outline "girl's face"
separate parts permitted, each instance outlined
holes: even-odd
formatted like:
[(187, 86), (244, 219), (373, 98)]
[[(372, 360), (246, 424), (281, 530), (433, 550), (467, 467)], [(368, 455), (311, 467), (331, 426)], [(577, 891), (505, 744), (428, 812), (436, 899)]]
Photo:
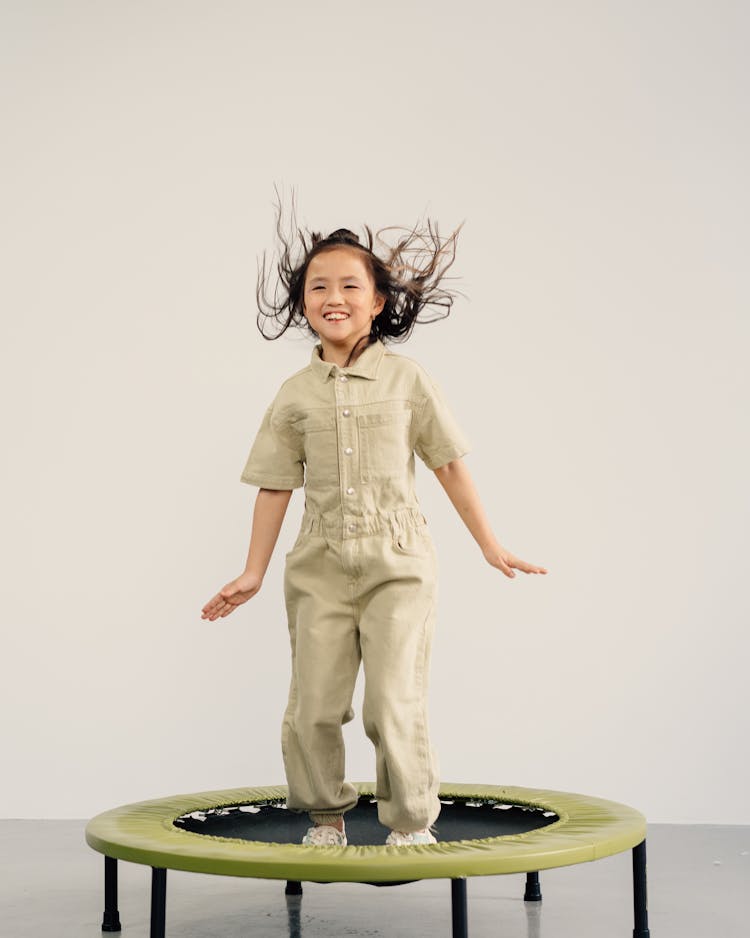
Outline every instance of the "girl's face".
[(324, 359), (329, 361), (349, 353), (359, 339), (370, 333), (372, 321), (382, 310), (386, 300), (375, 292), (373, 280), (368, 268), (357, 249), (342, 247), (323, 251), (311, 260), (306, 273), (303, 300), (303, 311), (308, 322), (320, 338)]

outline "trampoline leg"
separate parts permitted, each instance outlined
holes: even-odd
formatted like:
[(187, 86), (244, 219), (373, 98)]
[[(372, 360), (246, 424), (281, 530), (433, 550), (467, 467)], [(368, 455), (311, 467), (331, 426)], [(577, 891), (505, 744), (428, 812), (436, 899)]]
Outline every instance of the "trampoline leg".
[(297, 887), (297, 891), (289, 891), (289, 883), (285, 892), (285, 900), (287, 908), (288, 930), (288, 938), (301, 938), (302, 934), (301, 917), (302, 889), (300, 883), (292, 882), (291, 885)]
[(524, 901), (529, 902), (542, 901), (542, 895), (540, 887), (539, 876), (539, 872), (529, 872), (527, 874)]
[(468, 938), (467, 905), (466, 878), (455, 878), (451, 880), (452, 904), (452, 938)]
[(118, 907), (118, 892), (117, 859), (106, 855), (104, 859), (105, 865), (105, 906), (101, 930), (105, 932), (117, 932), (121, 930)]
[(648, 926), (646, 840), (633, 848), (633, 887), (634, 909), (634, 923), (633, 938), (650, 938), (650, 932)]
[(292, 895), (302, 895), (303, 891), (301, 882), (297, 881), (287, 881), (285, 889), (285, 895), (289, 896)]
[(166, 869), (158, 868), (152, 868), (151, 918), (150, 929), (150, 938), (165, 938), (166, 898)]

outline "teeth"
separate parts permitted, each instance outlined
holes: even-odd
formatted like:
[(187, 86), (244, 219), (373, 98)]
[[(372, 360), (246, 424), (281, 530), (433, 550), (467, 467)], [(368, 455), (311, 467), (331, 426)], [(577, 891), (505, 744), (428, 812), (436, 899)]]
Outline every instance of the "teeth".
[(349, 317), (345, 314), (339, 314), (333, 313), (335, 314), (327, 314), (323, 317), (328, 321), (334, 320), (335, 321), (342, 320)]

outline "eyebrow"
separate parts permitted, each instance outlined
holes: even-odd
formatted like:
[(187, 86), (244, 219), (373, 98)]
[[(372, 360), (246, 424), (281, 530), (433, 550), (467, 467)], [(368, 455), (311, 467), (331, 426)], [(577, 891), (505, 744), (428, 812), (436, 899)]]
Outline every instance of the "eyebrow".
[[(328, 278), (318, 275), (319, 276), (312, 277), (310, 281), (311, 283), (317, 281), (326, 281)], [(359, 280), (360, 278), (355, 275), (348, 275), (339, 279), (343, 280)]]

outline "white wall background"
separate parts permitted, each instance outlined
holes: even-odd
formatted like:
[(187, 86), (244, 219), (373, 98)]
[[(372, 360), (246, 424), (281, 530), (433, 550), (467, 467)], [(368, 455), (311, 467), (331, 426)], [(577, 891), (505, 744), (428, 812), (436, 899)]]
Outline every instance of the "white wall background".
[[(500, 540), (521, 557), (548, 566), (548, 576), (507, 578), (486, 564), (435, 479), (420, 465), (421, 500), (437, 541), (441, 574), (439, 625), (432, 670), (432, 725), (445, 780), (527, 785), (582, 792), (631, 803), (655, 822), (750, 823), (748, 735), (748, 259), (749, 241), (748, 6), (739, 2), (425, 2), (397, 3), (107, 2), (7, 0), (2, 4), (2, 400), (1, 815), (16, 817), (87, 817), (118, 804), (195, 790), (284, 782), (278, 731), (289, 679), (281, 574), (303, 505), (297, 492), (263, 591), (237, 613), (213, 624), (200, 620), (201, 606), (244, 566), (254, 491), (238, 479), (261, 416), (282, 379), (308, 362), (311, 342), (298, 336), (267, 343), (255, 327), (256, 257), (274, 245), (273, 183), (298, 190), (300, 221), (316, 230), (409, 224), (428, 214), (448, 233), (466, 218), (453, 273), (465, 294), (446, 321), (421, 328), (400, 351), (421, 361), (443, 387), (474, 448), (467, 460)], [(347, 728), (350, 778), (372, 778), (373, 756), (358, 719)]]

